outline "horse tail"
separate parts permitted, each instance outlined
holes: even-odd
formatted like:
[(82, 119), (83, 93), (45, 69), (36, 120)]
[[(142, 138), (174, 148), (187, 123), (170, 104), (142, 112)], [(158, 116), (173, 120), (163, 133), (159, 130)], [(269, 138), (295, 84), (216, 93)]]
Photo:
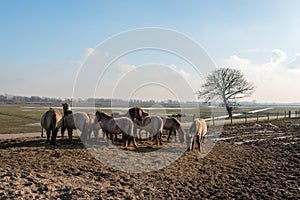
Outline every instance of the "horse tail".
[(52, 116), (51, 114), (52, 128), (53, 130), (57, 127), (56, 124), (57, 121), (55, 112), (53, 112)]

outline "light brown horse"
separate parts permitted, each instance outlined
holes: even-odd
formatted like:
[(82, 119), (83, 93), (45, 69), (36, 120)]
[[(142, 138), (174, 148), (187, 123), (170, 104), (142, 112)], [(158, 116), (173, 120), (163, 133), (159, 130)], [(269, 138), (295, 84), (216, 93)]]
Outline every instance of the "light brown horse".
[(72, 141), (73, 130), (75, 129), (79, 129), (81, 132), (81, 136), (80, 136), (83, 142), (86, 142), (87, 139), (89, 134), (90, 123), (90, 119), (87, 113), (82, 112), (74, 113), (72, 111), (69, 104), (64, 102), (63, 107), (64, 114), (63, 118), (61, 132), (63, 133), (67, 128), (68, 132), (69, 140)]
[(45, 129), (47, 133), (47, 140), (45, 141), (49, 142), (50, 136), (52, 132), (52, 135), (50, 143), (54, 145), (56, 142), (57, 133), (59, 128), (60, 128), (60, 124), (62, 119), (62, 115), (61, 114), (58, 110), (50, 108), (50, 109), (43, 114), (40, 121), (42, 129), (41, 131), (42, 137), (43, 135), (43, 129)]
[[(91, 133), (93, 132), (95, 138), (98, 139), (99, 132), (101, 129), (101, 128), (100, 124), (99, 124), (97, 119), (95, 115), (96, 114), (93, 114), (89, 113), (88, 115), (90, 120), (89, 121), (88, 139), (92, 138), (91, 137)], [(104, 132), (103, 134), (103, 139), (104, 137)]]
[(189, 129), (189, 133), (188, 133), (186, 138), (187, 140), (187, 144), (186, 142), (189, 151), (193, 151), (195, 148), (195, 142), (198, 146), (198, 150), (200, 154), (203, 149), (203, 143), (205, 135), (207, 132), (207, 125), (204, 119), (195, 119)]
[[(136, 121), (135, 121), (138, 126), (139, 126), (141, 132), (141, 129), (145, 130), (147, 135), (147, 140), (150, 136), (151, 139), (153, 136), (154, 140), (154, 144), (158, 144), (162, 145), (162, 138), (163, 122), (162, 118), (158, 116), (148, 116), (144, 117), (142, 122)], [(140, 137), (141, 139), (141, 136)]]
[(109, 133), (112, 140), (113, 143), (113, 135), (115, 135), (115, 139), (118, 134), (122, 134), (125, 148), (126, 147), (128, 147), (132, 141), (135, 148), (137, 148), (137, 146), (134, 135), (134, 131), (133, 130), (134, 126), (132, 120), (127, 117), (114, 118), (110, 116), (103, 112), (97, 111), (96, 112), (96, 117), (99, 122), (103, 132), (106, 133), (107, 143), (108, 144), (108, 138)]

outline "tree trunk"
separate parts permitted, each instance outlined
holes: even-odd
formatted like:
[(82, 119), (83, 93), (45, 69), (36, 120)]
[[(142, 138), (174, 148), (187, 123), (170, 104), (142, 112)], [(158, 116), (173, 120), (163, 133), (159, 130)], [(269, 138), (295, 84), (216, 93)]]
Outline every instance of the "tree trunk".
[(229, 119), (233, 118), (232, 117), (232, 107), (228, 105), (226, 105), (226, 109), (228, 113)]

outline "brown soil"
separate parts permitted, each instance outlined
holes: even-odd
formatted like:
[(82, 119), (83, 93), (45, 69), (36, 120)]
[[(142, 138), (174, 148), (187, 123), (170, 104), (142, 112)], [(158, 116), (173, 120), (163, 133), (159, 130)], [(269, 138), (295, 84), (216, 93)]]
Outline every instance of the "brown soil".
[[(60, 145), (55, 147), (47, 145), (44, 138), (24, 138), (0, 140), (0, 199), (106, 199), (192, 199), (215, 198), (266, 199), (300, 199), (300, 152), (299, 143), (300, 133), (299, 118), (295, 120), (272, 122), (272, 124), (266, 123), (258, 125), (254, 124), (244, 125), (226, 126), (221, 136), (233, 138), (218, 142), (206, 157), (199, 159), (196, 152), (186, 152), (176, 161), (163, 169), (147, 173), (131, 174), (115, 170), (106, 166), (91, 156), (77, 138), (72, 144), (59, 139)], [(247, 142), (242, 144), (238, 142)]]

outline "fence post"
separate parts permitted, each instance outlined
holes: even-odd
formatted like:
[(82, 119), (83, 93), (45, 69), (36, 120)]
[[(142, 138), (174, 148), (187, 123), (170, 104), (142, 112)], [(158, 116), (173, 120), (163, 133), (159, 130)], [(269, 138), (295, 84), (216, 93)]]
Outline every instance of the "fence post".
[(214, 126), (215, 124), (214, 114), (214, 112), (213, 115), (213, 119), (212, 117), (213, 123)]
[(267, 113), (267, 119), (269, 122), (269, 117), (270, 113), (268, 111)]
[(247, 122), (247, 113), (245, 113), (245, 125)]
[(279, 115), (278, 111), (277, 114), (276, 118), (278, 121)]
[(256, 121), (258, 124), (259, 119), (259, 113), (257, 111), (256, 115), (257, 113), (256, 119), (257, 117)]
[(290, 120), (291, 117), (291, 111), (288, 111), (288, 116)]

